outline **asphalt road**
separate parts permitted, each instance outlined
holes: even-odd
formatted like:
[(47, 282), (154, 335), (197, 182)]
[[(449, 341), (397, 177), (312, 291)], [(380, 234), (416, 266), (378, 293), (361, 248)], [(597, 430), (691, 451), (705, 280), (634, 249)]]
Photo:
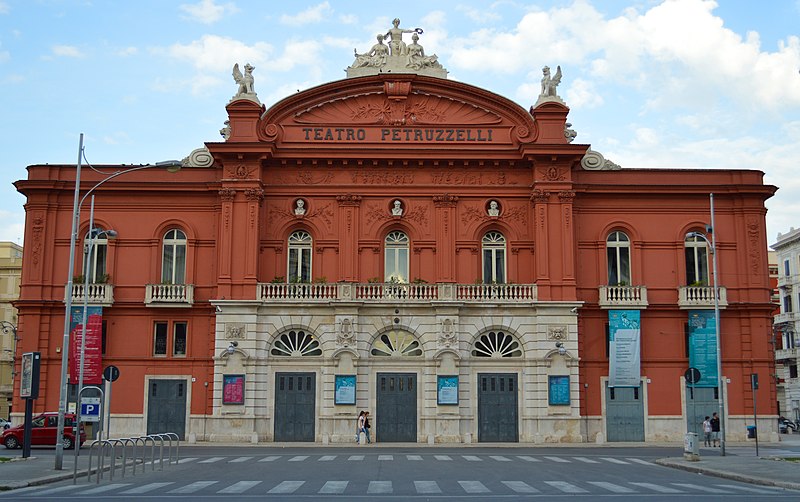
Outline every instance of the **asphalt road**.
[[(133, 477), (129, 468), (125, 477), (118, 471), (113, 481), (107, 477), (97, 484), (80, 480), (76, 486), (70, 481), (12, 491), (0, 495), (0, 500), (83, 500), (98, 501), (195, 499), (210, 500), (240, 500), (244, 499), (337, 501), (346, 500), (463, 500), (478, 501), (548, 499), (567, 497), (645, 498), (664, 501), (687, 496), (704, 500), (798, 498), (800, 493), (769, 487), (752, 485), (685, 472), (655, 465), (654, 459), (680, 454), (675, 448), (643, 447), (578, 448), (570, 447), (410, 447), (382, 445), (358, 447), (189, 446), (181, 448), (179, 464), (164, 467), (163, 471), (139, 472)], [(37, 455), (49, 453), (37, 450)]]

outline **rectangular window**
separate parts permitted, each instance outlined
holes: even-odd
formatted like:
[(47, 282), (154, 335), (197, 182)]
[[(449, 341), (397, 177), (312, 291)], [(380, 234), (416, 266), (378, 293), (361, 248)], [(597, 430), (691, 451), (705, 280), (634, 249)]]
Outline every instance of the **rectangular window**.
[(186, 356), (187, 334), (187, 322), (175, 322), (173, 325), (173, 355), (178, 356)]
[(792, 275), (790, 273), (790, 259), (789, 261), (788, 259), (784, 261), (784, 275), (788, 277), (788, 276)]
[(789, 377), (792, 378), (798, 378), (798, 368), (796, 364), (794, 365), (789, 365)]
[(161, 355), (166, 356), (167, 352), (167, 344), (168, 322), (155, 322), (154, 345), (154, 355)]
[(783, 297), (783, 313), (791, 313), (792, 311), (792, 303), (791, 296), (787, 295)]

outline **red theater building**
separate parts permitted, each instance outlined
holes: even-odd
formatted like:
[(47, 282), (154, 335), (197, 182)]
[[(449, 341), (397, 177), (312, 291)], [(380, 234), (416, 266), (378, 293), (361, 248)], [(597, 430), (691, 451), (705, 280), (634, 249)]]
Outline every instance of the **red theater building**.
[[(749, 374), (760, 374), (759, 413), (775, 416), (770, 297), (764, 203), (775, 191), (757, 170), (622, 169), (575, 139), (567, 122), (569, 107), (556, 95), (557, 78), (544, 77), (541, 96), (529, 110), (488, 90), (450, 80), (437, 61), (388, 54), (378, 61), (361, 55), (348, 70), (348, 77), (293, 94), (269, 107), (263, 106), (241, 75), (242, 87), (227, 106), (229, 120), (220, 142), (209, 142), (185, 159), (178, 174), (149, 169), (124, 174), (95, 189), (94, 230), (90, 232), (88, 202), (82, 207), (73, 275), (90, 278), (87, 290), (79, 279), (66, 291), (76, 165), (32, 165), (16, 188), (27, 197), (25, 246), (19, 314), (20, 352), (41, 351), (42, 388), (36, 411), (58, 409), (66, 296), (78, 307), (86, 299), (95, 316), (92, 367), (117, 366), (120, 372), (110, 405), (112, 437), (171, 431), (191, 440), (262, 442), (352, 442), (358, 410), (371, 410), (377, 441), (419, 443), (678, 441), (724, 401), (726, 438), (743, 441), (754, 406)], [(721, 375), (716, 374), (713, 257), (718, 263)], [(84, 169), (80, 182), (82, 194), (104, 179), (103, 175)], [(709, 244), (710, 194), (714, 193), (716, 256)], [(701, 369), (701, 381), (687, 387), (685, 372), (691, 366)], [(74, 401), (77, 371), (69, 367), (69, 401)], [(92, 251), (87, 269), (81, 251), (90, 234)], [(774, 428), (774, 421), (763, 421), (762, 435)], [(109, 172), (130, 166), (104, 166)]]

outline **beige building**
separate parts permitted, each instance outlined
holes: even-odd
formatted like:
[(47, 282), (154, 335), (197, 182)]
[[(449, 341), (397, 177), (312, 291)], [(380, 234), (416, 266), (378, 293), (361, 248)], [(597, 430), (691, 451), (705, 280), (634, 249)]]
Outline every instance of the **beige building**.
[(15, 331), (17, 323), (17, 312), (11, 303), (18, 299), (22, 264), (22, 247), (11, 242), (0, 242), (0, 319), (2, 326), (0, 341), (0, 417), (9, 418), (13, 394), (13, 381), (15, 346)]

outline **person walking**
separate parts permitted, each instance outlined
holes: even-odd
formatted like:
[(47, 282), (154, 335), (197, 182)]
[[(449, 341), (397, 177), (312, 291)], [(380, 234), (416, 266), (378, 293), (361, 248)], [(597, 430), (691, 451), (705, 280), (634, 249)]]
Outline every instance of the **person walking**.
[(355, 438), (357, 444), (360, 444), (360, 434), (362, 431), (364, 427), (364, 422), (365, 418), (364, 417), (365, 411), (361, 411), (358, 416), (357, 421), (356, 434)]
[(706, 415), (704, 422), (702, 423), (704, 435), (704, 446), (711, 447), (712, 445), (712, 427), (710, 417)]
[(720, 435), (721, 427), (720, 420), (715, 411), (710, 419), (710, 423), (712, 431), (712, 441), (714, 447), (720, 447)]
[(368, 411), (364, 411), (364, 426), (363, 430), (368, 444), (371, 444), (370, 431), (371, 425), (369, 421), (369, 413)]

